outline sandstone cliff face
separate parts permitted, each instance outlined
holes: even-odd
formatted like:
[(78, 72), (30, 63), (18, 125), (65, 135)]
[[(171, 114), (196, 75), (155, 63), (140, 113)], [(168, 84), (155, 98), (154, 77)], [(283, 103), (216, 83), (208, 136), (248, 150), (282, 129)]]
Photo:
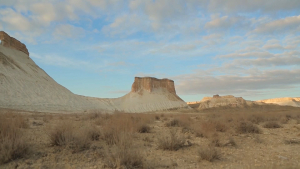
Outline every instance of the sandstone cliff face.
[(16, 39), (12, 37), (11, 37), (6, 33), (4, 31), (0, 31), (0, 35), (1, 45), (5, 46), (6, 47), (12, 48), (23, 52), (29, 56), (29, 53), (25, 45)]
[(175, 88), (174, 86), (174, 82), (173, 80), (165, 79), (159, 79), (152, 77), (135, 77), (135, 80), (132, 86), (131, 92), (138, 92), (142, 90), (143, 89), (151, 93), (154, 89), (161, 88), (165, 89), (169, 92), (175, 94), (176, 94)]

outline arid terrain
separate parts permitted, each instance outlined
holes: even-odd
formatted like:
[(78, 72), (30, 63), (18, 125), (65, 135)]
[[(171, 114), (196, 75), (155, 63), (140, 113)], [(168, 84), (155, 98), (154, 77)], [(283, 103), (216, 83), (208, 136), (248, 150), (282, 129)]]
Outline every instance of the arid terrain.
[(50, 168), (153, 168), (257, 168), (300, 168), (300, 109), (295, 107), (268, 105), (263, 105), (246, 108), (215, 108), (200, 110), (178, 110), (150, 113), (132, 114), (117, 112), (110, 114), (105, 114), (98, 112), (75, 114), (60, 114), (18, 111), (7, 109), (1, 109), (0, 118), (0, 168), (16, 168), (20, 169), (35, 168), (45, 169)]

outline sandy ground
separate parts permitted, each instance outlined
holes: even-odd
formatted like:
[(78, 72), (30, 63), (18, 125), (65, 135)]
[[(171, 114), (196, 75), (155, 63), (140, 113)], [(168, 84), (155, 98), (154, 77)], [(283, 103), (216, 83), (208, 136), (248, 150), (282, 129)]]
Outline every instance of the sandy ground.
[[(237, 112), (243, 114), (251, 112), (266, 113), (291, 113), (294, 115), (300, 114), (300, 108), (283, 107), (283, 108), (270, 110), (266, 108), (253, 109), (249, 110), (229, 109), (223, 110), (217, 109), (213, 109), (201, 112), (190, 111), (186, 112), (170, 111), (172, 112), (156, 112), (156, 114), (150, 114), (152, 121), (147, 124), (150, 126), (150, 133), (139, 133), (137, 132), (130, 136), (134, 146), (143, 157), (144, 168), (231, 168), (300, 168), (300, 120), (291, 118), (283, 122), (278, 121), (283, 128), (264, 128), (265, 121), (258, 123), (258, 127), (262, 130), (260, 134), (245, 133), (237, 133), (234, 127), (227, 126), (226, 132), (214, 132), (210, 134), (217, 135), (221, 145), (214, 148), (219, 152), (220, 158), (211, 162), (199, 159), (199, 150), (209, 146), (211, 143), (211, 137), (197, 137), (195, 133), (186, 125), (177, 127), (167, 126), (172, 120), (177, 119), (184, 121), (188, 123), (199, 124), (214, 118), (212, 114), (220, 113)], [(79, 125), (95, 124), (100, 130), (104, 130), (101, 124), (97, 124), (97, 116), (90, 114), (59, 114), (28, 112), (21, 112), (24, 116), (30, 127), (22, 129), (30, 146), (30, 153), (25, 157), (0, 165), (0, 168), (16, 168), (20, 169), (31, 168), (109, 168), (107, 164), (107, 152), (112, 151), (114, 146), (107, 145), (103, 139), (92, 141), (90, 147), (84, 151), (75, 152), (71, 149), (64, 147), (51, 145), (48, 134), (51, 128), (66, 120), (74, 122), (74, 124)], [(171, 130), (177, 131), (178, 136), (185, 138), (185, 142), (183, 146), (176, 151), (162, 150), (159, 146), (159, 138), (163, 136), (167, 136)], [(226, 144), (230, 139), (234, 140), (236, 146)], [(288, 144), (286, 140), (296, 140), (295, 143)], [(8, 111), (2, 108), (1, 113)], [(8, 110), (10, 113), (15, 111)]]

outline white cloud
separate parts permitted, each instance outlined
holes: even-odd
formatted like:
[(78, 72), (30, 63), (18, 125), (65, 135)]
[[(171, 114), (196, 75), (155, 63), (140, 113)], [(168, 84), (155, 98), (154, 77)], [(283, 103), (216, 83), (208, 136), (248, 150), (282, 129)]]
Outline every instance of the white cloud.
[(300, 1), (298, 0), (290, 0), (286, 1), (278, 0), (253, 0), (249, 1), (233, 0), (225, 0), (227, 1), (219, 0), (209, 0), (208, 3), (208, 8), (213, 11), (216, 11), (220, 12), (220, 11), (229, 13), (238, 12), (243, 12), (241, 13), (249, 12), (253, 12), (272, 13), (276, 13), (279, 11), (289, 11), (287, 12), (294, 11), (300, 11)]
[(20, 31), (29, 31), (33, 30), (35, 25), (32, 24), (29, 19), (25, 17), (21, 14), (9, 8), (7, 9), (1, 9), (0, 12), (0, 19), (3, 24), (6, 25), (5, 28), (8, 29)]
[(263, 52), (255, 52), (239, 53), (235, 53), (223, 55), (218, 56), (218, 57), (223, 58), (243, 58), (256, 57), (260, 58), (271, 57), (273, 56), (273, 54), (265, 51)]
[(294, 30), (299, 28), (300, 26), (300, 14), (299, 16), (295, 16), (287, 17), (283, 19), (276, 20), (265, 24), (263, 24), (257, 27), (254, 31), (256, 33), (262, 33), (266, 34), (273, 33), (281, 33), (294, 31)]
[(213, 76), (209, 75), (205, 76), (196, 74), (186, 74), (174, 77), (173, 78), (177, 83), (176, 88), (179, 94), (193, 95), (194, 94), (205, 94), (209, 95), (218, 94), (224, 94), (242, 95), (246, 92), (259, 92), (262, 90), (271, 89), (275, 89), (292, 88), (300, 84), (300, 76), (298, 76), (299, 68), (294, 70), (278, 70), (258, 71), (258, 73), (245, 75), (246, 76), (231, 75), (227, 75)]
[(53, 37), (54, 35), (55, 39), (57, 39), (72, 38), (70, 39), (83, 37), (85, 36), (85, 32), (83, 28), (72, 26), (74, 25), (64, 24), (62, 25), (60, 25), (56, 27), (53, 33)]

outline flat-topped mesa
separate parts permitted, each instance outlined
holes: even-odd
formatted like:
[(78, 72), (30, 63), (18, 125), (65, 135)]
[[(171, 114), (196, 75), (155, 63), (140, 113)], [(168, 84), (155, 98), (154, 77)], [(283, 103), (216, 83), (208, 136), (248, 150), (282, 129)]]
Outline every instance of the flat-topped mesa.
[(154, 89), (160, 88), (164, 88), (165, 89), (171, 93), (177, 94), (176, 93), (174, 85), (174, 81), (169, 79), (163, 78), (165, 79), (159, 79), (152, 77), (135, 77), (135, 80), (132, 86), (131, 92), (138, 92), (142, 89), (143, 89), (151, 93)]
[(8, 34), (3, 31), (0, 31), (0, 35), (1, 45), (5, 46), (6, 47), (12, 48), (20, 51), (23, 52), (29, 56), (29, 53), (27, 49), (25, 44), (22, 43), (18, 40), (14, 38), (9, 36)]

